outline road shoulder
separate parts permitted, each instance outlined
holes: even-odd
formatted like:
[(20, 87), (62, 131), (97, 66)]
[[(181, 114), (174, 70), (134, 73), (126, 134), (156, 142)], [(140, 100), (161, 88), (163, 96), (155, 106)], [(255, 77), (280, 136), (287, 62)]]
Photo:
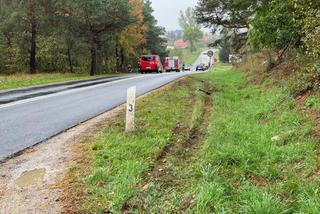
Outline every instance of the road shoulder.
[(14, 214), (25, 213), (61, 213), (65, 205), (61, 201), (65, 186), (65, 176), (74, 163), (78, 153), (82, 149), (84, 144), (79, 143), (96, 131), (104, 123), (112, 118), (117, 116), (125, 107), (121, 106), (84, 123), (83, 123), (33, 148), (25, 150), (23, 154), (11, 159), (0, 165), (0, 214), (10, 213)]

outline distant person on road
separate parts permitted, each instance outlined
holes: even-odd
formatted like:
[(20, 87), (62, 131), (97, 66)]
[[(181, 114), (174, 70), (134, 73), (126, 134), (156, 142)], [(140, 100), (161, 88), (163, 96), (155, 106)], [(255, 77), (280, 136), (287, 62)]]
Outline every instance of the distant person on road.
[(130, 63), (128, 66), (128, 72), (131, 73), (132, 71), (132, 65)]
[(182, 71), (185, 71), (185, 64), (183, 64), (182, 67)]

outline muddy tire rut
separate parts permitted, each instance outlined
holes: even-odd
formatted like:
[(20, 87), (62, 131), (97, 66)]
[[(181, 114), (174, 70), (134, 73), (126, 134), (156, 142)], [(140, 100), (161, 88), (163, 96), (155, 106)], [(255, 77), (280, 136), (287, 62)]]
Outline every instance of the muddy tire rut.
[[(155, 163), (149, 171), (143, 175), (141, 180), (136, 187), (137, 191), (127, 202), (123, 204), (122, 213), (181, 213), (185, 213), (196, 200), (194, 196), (184, 191), (188, 185), (184, 176), (190, 176), (187, 172), (192, 163), (196, 162), (202, 143), (205, 139), (207, 134), (207, 130), (212, 111), (213, 102), (211, 94), (213, 90), (207, 82), (198, 80), (201, 84), (201, 88), (193, 92), (191, 100), (188, 109), (183, 117), (173, 130), (173, 134), (170, 141), (157, 158)], [(190, 126), (190, 121), (193, 111), (196, 107), (200, 107), (200, 116), (192, 126)], [(175, 196), (179, 198), (176, 202), (171, 204), (170, 199), (173, 192)], [(202, 94), (202, 100), (196, 98), (197, 93)]]

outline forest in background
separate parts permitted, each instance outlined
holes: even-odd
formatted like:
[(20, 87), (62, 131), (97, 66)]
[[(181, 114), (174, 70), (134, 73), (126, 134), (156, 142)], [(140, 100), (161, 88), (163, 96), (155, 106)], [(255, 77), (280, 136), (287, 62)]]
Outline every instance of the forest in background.
[(93, 0), (89, 1), (77, 0), (0, 0), (0, 74), (33, 73), (57, 73), (61, 72), (84, 73), (90, 71), (90, 75), (114, 72), (124, 72), (129, 64), (136, 65), (138, 57), (142, 54), (155, 53), (161, 55), (165, 55), (164, 39), (165, 29), (157, 25), (157, 21), (153, 15), (153, 9), (150, 0)]

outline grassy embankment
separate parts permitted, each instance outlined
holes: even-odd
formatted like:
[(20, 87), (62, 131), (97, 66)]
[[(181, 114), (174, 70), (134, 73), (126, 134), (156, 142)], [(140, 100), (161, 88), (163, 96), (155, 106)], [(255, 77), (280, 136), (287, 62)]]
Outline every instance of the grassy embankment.
[(207, 49), (202, 48), (198, 48), (196, 51), (192, 52), (191, 52), (189, 48), (185, 48), (187, 49), (175, 49), (170, 52), (170, 56), (179, 56), (182, 62), (183, 63), (188, 65), (192, 65), (197, 59), (201, 53), (203, 51)]
[(203, 147), (201, 160), (197, 171), (199, 184), (195, 191), (198, 201), (193, 210), (199, 213), (221, 212), (232, 213), (320, 213), (319, 186), (320, 182), (319, 177), (320, 173), (319, 154), (320, 156), (319, 140), (312, 136), (314, 124), (311, 120), (304, 116), (295, 104), (293, 99), (282, 89), (275, 87), (271, 89), (263, 85), (251, 85), (247, 83), (243, 73), (230, 71), (228, 72), (218, 72), (214, 75), (204, 74), (204, 78), (211, 79), (218, 90), (215, 94), (214, 116), (211, 120), (210, 134)]
[[(48, 84), (70, 81), (92, 78), (91, 76), (87, 74), (69, 73), (62, 74), (56, 73), (52, 74), (48, 74), (42, 73), (44, 74), (37, 74), (33, 75), (27, 74), (3, 75), (0, 75), (0, 90), (7, 89), (12, 89), (22, 87), (34, 86)], [(110, 76), (111, 75), (99, 75), (94, 77), (95, 78), (99, 77)]]
[[(124, 124), (123, 119), (118, 119), (100, 132), (91, 140), (93, 144), (83, 153), (88, 160), (88, 165), (78, 165), (73, 168), (72, 175), (76, 184), (71, 188), (69, 197), (75, 198), (75, 207), (85, 213), (95, 213), (111, 211), (115, 213), (256, 213), (320, 213), (319, 180), (320, 170), (319, 157), (320, 153), (318, 140), (312, 135), (314, 123), (300, 112), (294, 101), (284, 90), (275, 87), (271, 89), (263, 85), (253, 85), (247, 82), (243, 73), (230, 70), (230, 66), (219, 65), (211, 72), (187, 78), (164, 90), (158, 91), (138, 102), (137, 123), (137, 132), (131, 135), (123, 134)], [(208, 95), (199, 91), (200, 88), (214, 94)]]

